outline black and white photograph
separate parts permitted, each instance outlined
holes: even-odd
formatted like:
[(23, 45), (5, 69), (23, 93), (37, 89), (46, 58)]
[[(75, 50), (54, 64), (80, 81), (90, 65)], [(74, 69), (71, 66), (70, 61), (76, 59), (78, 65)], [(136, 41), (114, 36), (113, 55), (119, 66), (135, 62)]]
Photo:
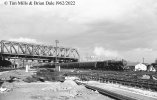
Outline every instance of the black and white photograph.
[(157, 100), (157, 0), (0, 0), (0, 100)]

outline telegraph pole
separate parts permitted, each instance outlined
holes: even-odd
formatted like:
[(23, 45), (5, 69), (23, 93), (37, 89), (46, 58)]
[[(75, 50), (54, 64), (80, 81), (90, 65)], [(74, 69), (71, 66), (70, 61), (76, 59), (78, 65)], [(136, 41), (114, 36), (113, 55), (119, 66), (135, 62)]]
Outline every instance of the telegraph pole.
[(58, 62), (57, 59), (57, 45), (59, 42), (59, 40), (55, 40), (56, 46), (56, 57), (55, 62), (57, 63)]
[(55, 40), (56, 46), (56, 56), (55, 63), (55, 67), (57, 71), (60, 71), (60, 68), (59, 63), (57, 57), (57, 48), (58, 48), (57, 44), (59, 43), (59, 40)]
[(143, 56), (143, 64), (145, 59)]

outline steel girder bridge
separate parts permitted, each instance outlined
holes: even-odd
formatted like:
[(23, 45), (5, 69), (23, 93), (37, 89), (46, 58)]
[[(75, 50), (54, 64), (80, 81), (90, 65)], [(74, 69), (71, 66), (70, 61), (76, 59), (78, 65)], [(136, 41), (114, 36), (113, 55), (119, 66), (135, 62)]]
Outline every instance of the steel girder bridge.
[(57, 47), (49, 45), (29, 44), (31, 43), (16, 42), (3, 40), (1, 41), (0, 42), (0, 58), (3, 59), (7, 59), (5, 58), (12, 59), (19, 59), (42, 60), (51, 62), (52, 61), (54, 62), (56, 59), (56, 57), (58, 61), (65, 62), (75, 62), (79, 61), (79, 54), (77, 50), (73, 48)]

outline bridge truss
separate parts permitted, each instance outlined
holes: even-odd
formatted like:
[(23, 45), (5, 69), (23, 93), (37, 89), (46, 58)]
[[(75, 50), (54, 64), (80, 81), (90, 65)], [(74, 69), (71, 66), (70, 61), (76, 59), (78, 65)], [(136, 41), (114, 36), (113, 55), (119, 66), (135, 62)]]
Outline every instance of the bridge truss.
[(2, 40), (0, 43), (0, 56), (2, 59), (7, 58), (11, 59), (15, 58), (19, 58), (34, 59), (46, 60), (51, 61), (55, 61), (56, 58), (56, 56), (59, 61), (67, 62), (71, 61), (69, 62), (77, 62), (79, 59), (79, 54), (77, 50), (73, 48), (57, 47), (49, 45), (30, 44), (30, 43), (15, 42), (11, 41)]

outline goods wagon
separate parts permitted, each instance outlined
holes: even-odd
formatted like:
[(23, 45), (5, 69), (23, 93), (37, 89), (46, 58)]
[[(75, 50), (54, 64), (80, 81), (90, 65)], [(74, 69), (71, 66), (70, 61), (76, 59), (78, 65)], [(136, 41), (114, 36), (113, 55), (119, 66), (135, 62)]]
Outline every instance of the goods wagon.
[(123, 60), (121, 61), (107, 60), (106, 61), (102, 61), (88, 62), (78, 62), (64, 63), (60, 64), (61, 68), (74, 69), (72, 68), (81, 69), (85, 69), (100, 70), (124, 70), (125, 66), (126, 66), (127, 62)]

